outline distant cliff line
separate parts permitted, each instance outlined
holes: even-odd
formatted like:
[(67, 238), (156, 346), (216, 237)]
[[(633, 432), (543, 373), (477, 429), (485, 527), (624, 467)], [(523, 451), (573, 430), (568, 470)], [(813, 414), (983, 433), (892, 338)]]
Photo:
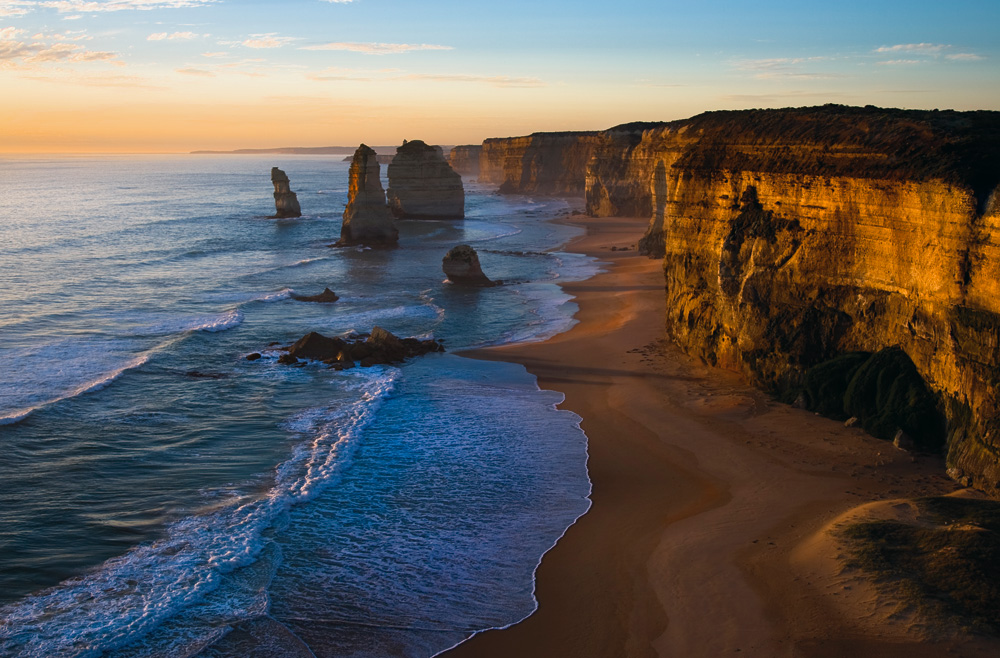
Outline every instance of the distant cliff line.
[[(584, 195), (589, 215), (650, 217), (642, 248), (663, 259), (667, 303), (666, 334), (685, 350), (709, 362), (740, 371), (755, 384), (786, 395), (802, 390), (804, 403), (817, 409), (816, 379), (823, 373), (845, 379), (820, 389), (841, 391), (863, 357), (850, 356), (900, 348), (906, 357), (887, 351), (882, 363), (912, 363), (934, 395), (943, 418), (941, 435), (952, 476), (1000, 495), (1000, 112), (911, 111), (829, 105), (810, 108), (710, 112), (677, 122), (627, 124), (595, 133), (544, 133), (485, 141), (482, 145), (454, 147), (450, 158), (460, 173), (478, 167), (475, 176), (505, 193)], [(887, 387), (872, 389), (872, 397), (896, 395)]]
[[(351, 156), (358, 146), (325, 146), (323, 147), (289, 147), (240, 149), (227, 151), (211, 150), (198, 150), (190, 152), (190, 154), (221, 155), (266, 155), (271, 154), (294, 155), (342, 155)], [(372, 148), (378, 153), (391, 154), (395, 152), (395, 146), (377, 146)]]

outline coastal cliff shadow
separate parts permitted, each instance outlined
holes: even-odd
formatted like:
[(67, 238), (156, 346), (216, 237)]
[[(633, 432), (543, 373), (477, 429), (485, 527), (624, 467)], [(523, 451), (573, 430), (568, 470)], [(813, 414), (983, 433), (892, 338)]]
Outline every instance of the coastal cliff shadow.
[(704, 381), (703, 377), (691, 375), (681, 375), (643, 371), (637, 372), (633, 370), (591, 367), (584, 365), (570, 366), (542, 358), (518, 358), (517, 362), (522, 364), (530, 372), (549, 381), (591, 385), (604, 385), (610, 383), (611, 378), (624, 377), (681, 382), (697, 382)]

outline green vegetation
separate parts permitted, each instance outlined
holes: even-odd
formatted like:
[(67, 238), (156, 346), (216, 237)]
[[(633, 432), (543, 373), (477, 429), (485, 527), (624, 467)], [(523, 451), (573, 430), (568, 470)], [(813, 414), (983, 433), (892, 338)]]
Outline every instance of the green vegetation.
[(851, 544), (853, 558), (850, 564), (880, 577), (884, 586), (892, 587), (900, 594), (934, 616), (949, 617), (978, 630), (1000, 632), (1000, 502), (946, 497), (936, 497), (915, 500), (922, 517), (922, 525), (911, 525), (890, 521), (855, 524), (843, 532)]
[(808, 408), (829, 417), (842, 419), (853, 416), (858, 418), (862, 427), (874, 436), (891, 441), (898, 429), (903, 429), (920, 449), (938, 452), (945, 443), (946, 430), (944, 417), (938, 408), (937, 398), (929, 389), (908, 355), (898, 347), (890, 347), (873, 354), (860, 352), (846, 353), (812, 367), (805, 375), (805, 393)]
[(844, 410), (844, 397), (850, 383), (857, 371), (872, 355), (867, 352), (848, 352), (813, 367), (806, 373), (804, 381), (807, 407), (825, 416), (843, 421), (848, 417)]

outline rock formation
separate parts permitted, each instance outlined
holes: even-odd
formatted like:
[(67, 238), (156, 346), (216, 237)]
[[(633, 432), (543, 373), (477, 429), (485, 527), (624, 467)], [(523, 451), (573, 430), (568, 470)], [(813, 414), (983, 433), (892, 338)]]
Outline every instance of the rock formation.
[(332, 303), (338, 301), (339, 297), (331, 290), (327, 287), (323, 292), (316, 295), (307, 296), (301, 295), (292, 295), (292, 298), (298, 301), (321, 303)]
[(354, 154), (349, 172), (348, 202), (343, 215), (343, 222), (340, 240), (334, 246), (364, 245), (369, 246), (394, 246), (398, 241), (398, 232), (393, 223), (392, 217), (386, 204), (385, 194), (380, 179), (380, 168), (375, 151), (362, 143)]
[(449, 280), (457, 284), (469, 286), (493, 286), (501, 283), (491, 281), (482, 271), (477, 252), (470, 245), (460, 245), (451, 249), (443, 259), (442, 264), (443, 271)]
[(293, 365), (304, 359), (321, 361), (337, 369), (345, 369), (353, 367), (357, 361), (364, 367), (381, 364), (399, 363), (409, 358), (435, 352), (443, 352), (444, 348), (438, 341), (409, 338), (401, 339), (376, 325), (368, 336), (360, 336), (352, 340), (327, 337), (312, 331), (287, 348), (287, 352), (279, 358), (279, 363)]
[(875, 353), (897, 346), (928, 385), (946, 419), (947, 465), (990, 493), (1000, 493), (1000, 315), (1000, 112), (909, 111), (826, 106), (817, 108), (714, 112), (672, 123), (632, 126), (604, 133), (587, 170), (587, 210), (594, 215), (647, 215), (652, 217), (643, 248), (663, 255), (667, 303), (666, 331), (682, 348), (714, 364), (736, 369), (761, 386), (794, 396), (810, 369), (849, 352)]
[(274, 196), (276, 211), (274, 218), (292, 218), (301, 216), (301, 209), (295, 193), (290, 190), (290, 182), (285, 172), (274, 166), (271, 171), (271, 180), (274, 186)]
[(603, 141), (602, 133), (593, 132), (564, 132), (560, 133), (538, 133), (521, 137), (488, 139), (482, 143), (479, 164), (478, 182), (500, 186), (498, 192), (506, 194), (535, 194), (573, 196), (582, 196), (585, 190), (587, 165), (595, 150)]
[(464, 219), (464, 193), (461, 176), (454, 171), (445, 159), (440, 148), (426, 144), (419, 140), (412, 140), (397, 148), (397, 152), (388, 168), (388, 180), (387, 201), (394, 217), (416, 219)]
[(480, 174), (479, 161), (482, 150), (482, 145), (460, 145), (452, 148), (449, 154), (449, 163), (453, 170), (460, 174), (463, 178), (468, 177), (476, 180)]

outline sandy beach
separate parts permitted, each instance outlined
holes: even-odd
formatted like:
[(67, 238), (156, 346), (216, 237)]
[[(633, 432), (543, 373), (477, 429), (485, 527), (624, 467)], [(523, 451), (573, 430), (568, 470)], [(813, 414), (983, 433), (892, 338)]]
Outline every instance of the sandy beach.
[(645, 220), (572, 218), (588, 232), (567, 249), (597, 256), (608, 263), (605, 273), (565, 287), (580, 306), (575, 327), (549, 341), (476, 351), (468, 356), (521, 363), (539, 378), (539, 386), (565, 393), (564, 407), (579, 414), (588, 437), (593, 506), (544, 558), (537, 574), (538, 612), (511, 628), (481, 633), (445, 655), (450, 658), (504, 656), (807, 656), (1000, 656), (1000, 642), (931, 626), (905, 605), (877, 593), (867, 580), (844, 566), (844, 550), (830, 530), (850, 515), (906, 515), (905, 497), (955, 492), (957, 485), (945, 477), (941, 460), (907, 454), (854, 428), (775, 401), (744, 384), (736, 374), (709, 367), (685, 356), (665, 340), (662, 272), (659, 262), (637, 255), (633, 246), (645, 228)]

